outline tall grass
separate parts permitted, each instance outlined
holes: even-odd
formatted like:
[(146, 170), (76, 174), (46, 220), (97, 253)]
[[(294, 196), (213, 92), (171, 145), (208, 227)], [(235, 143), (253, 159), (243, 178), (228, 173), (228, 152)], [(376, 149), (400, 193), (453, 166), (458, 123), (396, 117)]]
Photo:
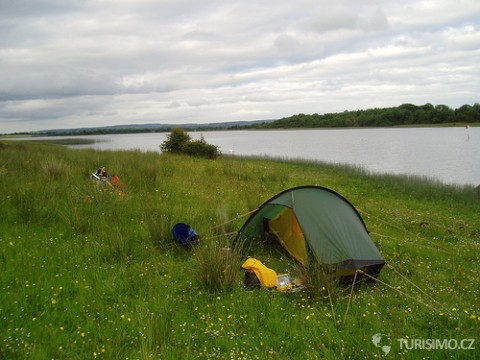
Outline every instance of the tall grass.
[(60, 159), (56, 159), (52, 157), (48, 157), (40, 163), (41, 169), (43, 173), (44, 178), (54, 180), (63, 180), (67, 178), (70, 172), (70, 168), (68, 164), (64, 161)]
[[(478, 340), (475, 350), (400, 350), (398, 338), (478, 339), (480, 309), (479, 268), (480, 201), (474, 188), (446, 186), (423, 179), (368, 174), (352, 168), (315, 163), (229, 157), (210, 160), (135, 151), (70, 150), (49, 144), (5, 142), (0, 148), (0, 359), (96, 359), (178, 358), (283, 359), (287, 358), (362, 359), (380, 358), (385, 355), (372, 342), (372, 336), (380, 333), (391, 347), (390, 358), (470, 359), (478, 357)], [(385, 259), (406, 278), (386, 267), (379, 277), (386, 285), (356, 287), (349, 302), (349, 287), (333, 286), (314, 271), (309, 275), (304, 291), (292, 293), (244, 290), (242, 286), (242, 259), (237, 252), (226, 252), (232, 239), (225, 234), (239, 229), (251, 211), (284, 188), (306, 184), (326, 186), (342, 194), (360, 210), (373, 238)], [(278, 273), (288, 272), (297, 277), (300, 271), (281, 249), (265, 245), (248, 244), (242, 254), (256, 257)], [(173, 243), (170, 232), (176, 222), (189, 223), (203, 239), (193, 251), (180, 249)], [(97, 186), (88, 176), (103, 164), (126, 184), (123, 196), (110, 186)], [(348, 308), (348, 321), (340, 327), (333, 317), (342, 318)], [(418, 285), (438, 302), (417, 291), (409, 281)], [(331, 289), (332, 305), (323, 287)]]
[(198, 259), (200, 280), (207, 291), (214, 292), (232, 291), (237, 284), (239, 277), (239, 269), (238, 265), (240, 260), (240, 254), (228, 247), (224, 247), (216, 241), (210, 241), (210, 242), (201, 246), (196, 249), (195, 253)]
[(165, 251), (169, 249), (172, 245), (172, 229), (175, 224), (174, 218), (172, 217), (172, 213), (165, 204), (155, 204), (150, 201), (146, 201), (145, 213), (144, 216), (148, 229), (152, 245), (157, 249)]
[(307, 296), (309, 297), (310, 301), (315, 302), (328, 297), (333, 293), (337, 292), (339, 287), (339, 280), (332, 272), (328, 272), (323, 263), (312, 261), (307, 266), (299, 265), (297, 266), (298, 276)]

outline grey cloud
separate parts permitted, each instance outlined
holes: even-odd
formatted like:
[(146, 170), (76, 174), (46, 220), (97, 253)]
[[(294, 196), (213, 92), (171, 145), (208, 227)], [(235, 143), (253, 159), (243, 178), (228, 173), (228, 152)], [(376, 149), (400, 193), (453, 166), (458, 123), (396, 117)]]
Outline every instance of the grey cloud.
[(168, 108), (173, 109), (181, 107), (181, 104), (177, 101), (172, 101), (171, 103), (166, 106), (166, 108)]
[(76, 9), (80, 9), (83, 5), (84, 2), (79, 0), (75, 1), (38, 0), (16, 0), (14, 1), (4, 1), (0, 2), (0, 17), (17, 18), (21, 18), (45, 16), (50, 16), (67, 11), (72, 11)]
[(348, 1), (342, 2), (299, 0), (295, 2), (261, 1), (207, 1), (171, 0), (159, 2), (154, 0), (86, 2), (30, 1), (0, 2), (0, 127), (6, 121), (11, 128), (14, 118), (20, 128), (48, 126), (48, 118), (67, 124), (110, 124), (133, 121), (210, 121), (214, 118), (220, 121), (258, 119), (258, 116), (280, 117), (302, 112), (342, 111), (346, 109), (425, 101), (435, 103), (439, 100), (452, 106), (473, 103), (479, 92), (480, 3), (474, 0), (450, 1)]
[(25, 69), (21, 74), (7, 70), (9, 69), (0, 70), (0, 74), (2, 81), (0, 84), (0, 100), (37, 99), (58, 98), (91, 95), (102, 95), (115, 93), (121, 90), (112, 77), (107, 74), (97, 72), (86, 69), (78, 69), (59, 66), (53, 68), (49, 67), (37, 69)]
[(211, 104), (210, 100), (199, 98), (195, 99), (188, 100), (186, 101), (189, 106), (193, 107), (197, 107), (209, 105)]

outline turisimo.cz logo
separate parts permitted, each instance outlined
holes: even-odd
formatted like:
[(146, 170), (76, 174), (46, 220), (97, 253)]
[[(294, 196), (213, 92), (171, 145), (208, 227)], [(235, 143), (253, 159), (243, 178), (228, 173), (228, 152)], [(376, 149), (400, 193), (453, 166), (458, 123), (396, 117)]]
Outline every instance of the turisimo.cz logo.
[(391, 350), (390, 340), (387, 336), (383, 334), (377, 333), (372, 336), (372, 342), (377, 348), (381, 348), (386, 357)]
[[(415, 350), (427, 350), (431, 351), (440, 350), (476, 350), (475, 343), (476, 339), (435, 339), (427, 338), (429, 339), (417, 338), (398, 338), (398, 350), (404, 352)], [(392, 350), (392, 341), (386, 334), (377, 333), (372, 336), (372, 342), (374, 346), (382, 350), (382, 351), (386, 357)]]
[(459, 340), (455, 339), (409, 339), (402, 338), (398, 339), (400, 350), (466, 350), (475, 350), (475, 339), (463, 339)]

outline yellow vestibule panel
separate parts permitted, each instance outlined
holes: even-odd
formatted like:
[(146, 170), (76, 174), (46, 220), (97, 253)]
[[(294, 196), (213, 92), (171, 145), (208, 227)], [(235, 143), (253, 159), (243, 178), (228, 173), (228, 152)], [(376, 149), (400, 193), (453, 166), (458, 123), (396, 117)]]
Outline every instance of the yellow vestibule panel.
[(307, 265), (307, 251), (305, 239), (295, 214), (291, 208), (287, 208), (279, 213), (279, 214), (269, 221), (269, 229), (279, 240), (284, 248), (298, 261), (304, 265)]

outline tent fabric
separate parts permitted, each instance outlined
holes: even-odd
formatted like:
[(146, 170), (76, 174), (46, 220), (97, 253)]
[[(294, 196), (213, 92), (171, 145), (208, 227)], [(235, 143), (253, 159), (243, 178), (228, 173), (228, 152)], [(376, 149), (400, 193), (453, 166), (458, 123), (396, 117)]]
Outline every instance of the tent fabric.
[(269, 229), (276, 237), (287, 251), (298, 261), (304, 265), (307, 265), (307, 248), (304, 236), (294, 212), (291, 208), (284, 207), (284, 209), (269, 221)]
[(240, 239), (259, 238), (268, 233), (274, 234), (287, 251), (296, 259), (305, 265), (308, 261), (308, 257), (304, 252), (311, 254), (315, 260), (338, 270), (370, 269), (374, 273), (378, 273), (383, 265), (384, 261), (373, 241), (368, 234), (368, 230), (363, 220), (358, 212), (349, 201), (339, 194), (327, 188), (316, 186), (302, 186), (285, 190), (268, 200), (254, 213), (250, 217), (239, 231), (236, 240)]

